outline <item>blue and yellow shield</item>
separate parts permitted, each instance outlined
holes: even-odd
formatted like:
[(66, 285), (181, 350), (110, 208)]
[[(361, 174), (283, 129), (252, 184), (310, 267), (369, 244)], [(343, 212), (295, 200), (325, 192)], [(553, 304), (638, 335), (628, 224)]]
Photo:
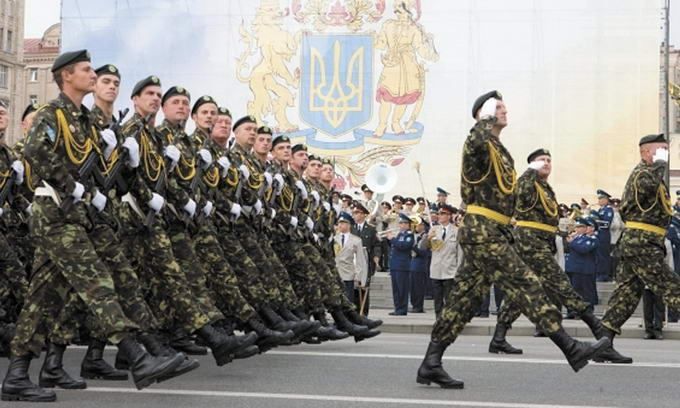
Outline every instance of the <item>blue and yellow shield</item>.
[(342, 135), (367, 122), (371, 116), (372, 101), (373, 57), (373, 39), (371, 35), (335, 34), (319, 35), (307, 33), (303, 36), (301, 58), (301, 81), (300, 118), (308, 125), (322, 132), (332, 136)]

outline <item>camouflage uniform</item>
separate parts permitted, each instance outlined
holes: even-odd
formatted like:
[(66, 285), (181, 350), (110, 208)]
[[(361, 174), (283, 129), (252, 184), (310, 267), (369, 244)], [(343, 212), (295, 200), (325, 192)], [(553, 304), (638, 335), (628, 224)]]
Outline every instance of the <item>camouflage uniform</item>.
[[(522, 260), (512, 245), (512, 236), (509, 227), (509, 218), (513, 213), (515, 201), (515, 184), (514, 161), (499, 139), (491, 133), (495, 118), (486, 118), (479, 121), (472, 129), (464, 145), (461, 194), (468, 211), (459, 232), (459, 238), (464, 254), (464, 261), (456, 276), (455, 282), (440, 316), (433, 327), (432, 338), (434, 342), (452, 343), (471, 319), (484, 294), (488, 292), (491, 283), (498, 284), (514, 304), (547, 334), (556, 333), (561, 327), (561, 313), (548, 301), (539, 279)], [(474, 212), (485, 212), (486, 216)], [(473, 210), (484, 206), (481, 211)]]
[[(557, 232), (558, 218), (558, 204), (553, 191), (547, 180), (541, 179), (536, 170), (529, 169), (518, 179), (517, 200), (514, 217), (517, 222), (517, 227), (514, 232), (514, 248), (523, 261), (536, 273), (545, 291), (552, 303), (558, 306), (563, 305), (580, 315), (588, 309), (588, 304), (576, 293), (564, 272), (555, 259), (555, 233), (547, 231), (553, 227)], [(521, 314), (519, 307), (510, 302), (505, 302), (498, 316), (498, 322), (510, 326)]]
[[(68, 213), (64, 213), (50, 196), (35, 196), (30, 230), (36, 245), (36, 258), (44, 261), (37, 264), (19, 320), (16, 336), (12, 342), (12, 352), (13, 356), (39, 355), (43, 344), (45, 327), (40, 327), (44, 316), (59, 311), (69, 291), (74, 290), (94, 315), (99, 326), (111, 341), (117, 344), (138, 327), (126, 317), (116, 297), (113, 281), (107, 267), (99, 258), (86, 232), (93, 227), (87, 215), (85, 202), (75, 203)], [(49, 184), (63, 200), (74, 190), (78, 167), (74, 162), (85, 158), (67, 154), (65, 145), (70, 143), (87, 146), (89, 137), (96, 143), (97, 135), (90, 122), (89, 112), (85, 107), (77, 108), (65, 95), (61, 95), (38, 111), (26, 143), (25, 152), (35, 174)], [(51, 296), (56, 300), (54, 306), (48, 303)]]
[(609, 307), (602, 321), (602, 325), (620, 335), (620, 328), (632, 314), (638, 305), (645, 285), (662, 298), (671, 310), (680, 311), (680, 279), (669, 267), (664, 260), (665, 254), (664, 237), (672, 215), (670, 200), (663, 178), (666, 162), (658, 161), (651, 165), (641, 162), (635, 167), (627, 182), (623, 193), (620, 212), (626, 226), (618, 245), (621, 256), (617, 273), (617, 285), (609, 301)]

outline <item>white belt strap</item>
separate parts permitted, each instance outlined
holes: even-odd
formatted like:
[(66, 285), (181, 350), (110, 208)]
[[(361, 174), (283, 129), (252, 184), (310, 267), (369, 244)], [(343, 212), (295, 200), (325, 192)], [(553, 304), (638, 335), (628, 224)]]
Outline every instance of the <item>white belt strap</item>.
[(34, 196), (46, 197), (50, 197), (58, 207), (61, 205), (61, 200), (59, 196), (53, 187), (43, 180), (42, 182), (43, 186), (35, 188)]
[(140, 208), (134, 196), (133, 197), (130, 193), (126, 193), (121, 199), (122, 202), (124, 202), (128, 203), (135, 213), (137, 213), (141, 218), (145, 218), (145, 217)]

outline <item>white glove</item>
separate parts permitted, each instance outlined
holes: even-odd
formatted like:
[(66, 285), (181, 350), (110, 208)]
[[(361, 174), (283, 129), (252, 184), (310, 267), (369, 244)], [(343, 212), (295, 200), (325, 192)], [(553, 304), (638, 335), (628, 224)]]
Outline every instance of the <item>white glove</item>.
[(126, 164), (133, 169), (138, 167), (140, 163), (139, 146), (137, 141), (132, 137), (127, 137), (124, 141), (122, 145), (123, 148), (127, 149), (128, 153), (128, 159)]
[(103, 211), (106, 205), (107, 201), (107, 197), (98, 190), (97, 190), (94, 196), (91, 200), (91, 204), (100, 212)]
[(316, 191), (312, 191), (311, 194), (314, 199), (316, 207), (317, 205), (318, 207), (320, 200), (320, 196), (318, 192)]
[(667, 149), (660, 147), (661, 148), (657, 148), (653, 157), (653, 162), (660, 161), (667, 162), (669, 158), (669, 152)]
[(541, 169), (545, 166), (546, 162), (543, 160), (536, 160), (529, 163), (529, 168), (537, 171)]
[(303, 199), (307, 199), (308, 197), (308, 193), (306, 188), (304, 184), (301, 180), (297, 180), (295, 184), (298, 189), (299, 189)]
[(326, 212), (330, 212), (331, 210), (331, 206), (328, 201), (327, 203), (326, 201), (324, 202), (323, 203), (323, 208), (324, 208)]
[(269, 188), (272, 186), (273, 178), (271, 173), (267, 172), (266, 172), (263, 174), (265, 179), (267, 183), (267, 188)]
[(239, 169), (243, 177), (247, 179), (250, 177), (250, 172), (249, 170), (245, 164), (241, 164), (239, 167)]
[(192, 218), (194, 217), (197, 205), (195, 201), (193, 199), (189, 198), (188, 202), (185, 204), (183, 208), (186, 213)]
[(197, 152), (202, 162), (202, 167), (204, 170), (208, 168), (212, 163), (212, 156), (210, 152), (206, 149), (201, 149)]
[(3, 215), (4, 211), (2, 207), (0, 207), (0, 217)]
[(255, 204), (254, 206), (255, 212), (255, 214), (260, 214), (262, 209), (262, 204), (261, 200), (258, 199)]
[(495, 117), (497, 103), (497, 99), (493, 98), (488, 98), (484, 103), (481, 108), (479, 112), (479, 118), (481, 119), (485, 117), (486, 116)]
[(75, 203), (81, 201), (83, 195), (85, 190), (83, 185), (79, 182), (75, 182), (75, 187), (71, 194)]
[(298, 224), (298, 218), (295, 216), (291, 216), (290, 223), (290, 225), (294, 228), (296, 228)]
[(270, 218), (273, 219), (276, 217), (276, 212), (272, 207), (271, 211)]
[(279, 173), (276, 173), (273, 177), (273, 181), (274, 179), (277, 183), (277, 190), (280, 194), (280, 190), (283, 188), (284, 182), (283, 176)]
[(105, 158), (108, 160), (111, 154), (117, 146), (118, 142), (115, 133), (110, 129), (105, 129), (100, 132), (100, 136), (106, 145), (104, 152)]
[(213, 208), (213, 204), (211, 201), (207, 201), (205, 205), (202, 210), (204, 214), (206, 217), (210, 217)]
[(222, 168), (221, 175), (221, 177), (226, 177), (228, 169), (230, 168), (231, 164), (229, 160), (226, 156), (222, 156), (217, 159), (217, 161), (218, 165)]
[(307, 228), (308, 228), (310, 232), (312, 231), (314, 227), (314, 223), (310, 217), (307, 217), (305, 221), (305, 224)]
[(180, 158), (181, 154), (179, 150), (176, 146), (172, 145), (168, 145), (164, 150), (164, 156), (170, 159), (172, 163), (171, 166), (173, 166), (177, 164)]
[[(32, 204), (31, 202), (25, 210), (26, 214), (30, 216), (32, 216)], [(1, 211), (1, 207), (0, 210), (0, 215), (2, 214)]]
[(163, 207), (165, 203), (165, 198), (160, 195), (154, 192), (152, 195), (152, 199), (147, 203), (148, 206), (157, 213), (159, 213)]
[(233, 203), (230, 209), (230, 214), (232, 215), (237, 219), (240, 217), (241, 213), (241, 207), (239, 204), (235, 203)]
[(313, 236), (313, 238), (316, 243), (319, 243), (319, 238), (318, 234), (314, 233), (312, 234)]
[(24, 180), (24, 175), (25, 171), (24, 166), (22, 162), (18, 160), (16, 160), (12, 162), (11, 167), (14, 171), (15, 173), (15, 180), (18, 185), (22, 184)]

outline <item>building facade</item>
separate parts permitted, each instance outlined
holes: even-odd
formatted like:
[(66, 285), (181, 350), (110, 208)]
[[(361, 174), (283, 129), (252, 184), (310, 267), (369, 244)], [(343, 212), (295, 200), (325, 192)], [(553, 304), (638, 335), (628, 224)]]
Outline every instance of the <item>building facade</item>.
[(49, 27), (44, 33), (43, 38), (28, 38), (23, 41), (23, 54), (25, 67), (23, 73), (23, 77), (25, 84), (24, 98), (21, 104), (21, 111), (29, 104), (34, 103), (43, 104), (55, 98), (59, 93), (58, 88), (52, 77), (51, 71), (51, 67), (54, 61), (59, 54), (61, 33), (60, 24), (58, 23)]
[(0, 0), (0, 99), (10, 107), (11, 117), (11, 123), (6, 135), (8, 143), (12, 144), (20, 134), (20, 126), (19, 122), (24, 99), (23, 68), (24, 5), (24, 0)]

